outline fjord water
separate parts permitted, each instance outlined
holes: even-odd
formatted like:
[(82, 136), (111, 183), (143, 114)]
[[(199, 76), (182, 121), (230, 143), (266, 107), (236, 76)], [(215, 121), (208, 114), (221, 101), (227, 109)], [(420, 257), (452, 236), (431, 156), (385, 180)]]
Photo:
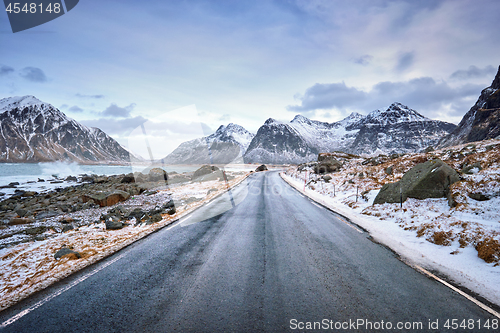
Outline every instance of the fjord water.
[[(60, 182), (69, 176), (77, 176), (85, 174), (107, 175), (107, 176), (147, 170), (148, 165), (83, 165), (74, 163), (52, 162), (50, 163), (0, 163), (0, 187), (15, 182), (20, 183), (14, 188), (0, 188), (0, 200), (5, 199), (14, 194), (16, 189), (18, 190), (42, 192), (61, 187), (71, 186), (75, 184), (74, 182)], [(162, 166), (167, 172), (174, 171), (179, 172), (193, 171), (193, 168), (188, 166)]]

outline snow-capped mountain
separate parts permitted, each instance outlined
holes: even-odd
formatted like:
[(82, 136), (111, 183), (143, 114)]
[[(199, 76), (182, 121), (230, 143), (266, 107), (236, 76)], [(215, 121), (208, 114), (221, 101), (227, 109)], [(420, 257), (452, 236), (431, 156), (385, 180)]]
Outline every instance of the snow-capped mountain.
[(359, 129), (356, 138), (350, 147), (349, 152), (357, 154), (394, 153), (405, 153), (421, 151), (430, 146), (434, 146), (445, 136), (455, 129), (456, 125), (449, 123), (436, 120), (432, 120), (420, 114), (416, 111), (399, 103), (394, 103), (385, 110), (376, 110), (369, 113), (366, 117), (351, 125), (346, 127), (346, 130)]
[(241, 162), (242, 158), (254, 136), (254, 135), (241, 126), (236, 124), (231, 123), (226, 126), (222, 125), (212, 134), (208, 136), (188, 141), (181, 144), (171, 153), (162, 159), (162, 163), (171, 164), (225, 164), (233, 162)]
[(399, 103), (394, 103), (385, 110), (376, 110), (365, 116), (358, 113), (353, 113), (341, 121), (330, 123), (315, 121), (300, 115), (296, 116), (289, 124), (270, 119), (260, 128), (248, 148), (244, 156), (245, 162), (273, 163), (277, 164), (286, 163), (300, 163), (316, 159), (319, 152), (341, 151), (358, 154), (391, 153), (412, 152), (422, 150), (429, 146), (434, 145), (444, 136), (448, 134), (456, 127), (454, 124), (428, 119), (417, 112)]
[(0, 99), (0, 162), (38, 162), (61, 161), (72, 161), (80, 163), (115, 162), (130, 162), (130, 154), (114, 140), (98, 128), (89, 128), (80, 124), (63, 113), (50, 104), (42, 102), (33, 96), (23, 96)]
[(458, 126), (455, 130), (439, 142), (439, 148), (456, 145), (464, 143), (489, 139), (496, 138), (500, 135), (500, 67), (490, 87), (485, 88), (482, 92), (474, 106), (465, 114)]

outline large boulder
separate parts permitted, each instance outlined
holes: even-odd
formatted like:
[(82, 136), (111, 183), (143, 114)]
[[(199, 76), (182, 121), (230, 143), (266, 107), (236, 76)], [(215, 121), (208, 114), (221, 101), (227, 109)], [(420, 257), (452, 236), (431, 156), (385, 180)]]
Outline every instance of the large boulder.
[(413, 198), (420, 199), (448, 197), (450, 185), (460, 180), (460, 176), (455, 170), (439, 159), (426, 162), (418, 164), (404, 174), (401, 180), (397, 182), (385, 184), (380, 191), (374, 201), (374, 204), (391, 203), (399, 203), (402, 195), (403, 202), (408, 198)]
[(67, 256), (71, 258), (69, 259), (77, 259), (81, 258), (81, 254), (78, 252), (65, 247), (63, 247), (63, 248), (59, 250), (54, 254), (54, 258), (57, 259), (59, 259), (63, 257), (63, 256)]
[(267, 171), (268, 169), (266, 165), (263, 164), (261, 165), (260, 166), (256, 168), (255, 172)]
[(163, 181), (167, 181), (168, 179), (168, 175), (166, 171), (160, 168), (152, 168), (149, 172), (148, 177), (148, 181), (153, 182)]
[(313, 167), (314, 172), (317, 174), (322, 174), (340, 171), (342, 165), (343, 164), (334, 158), (330, 158), (325, 160), (324, 160)]
[(119, 190), (113, 190), (115, 191), (107, 192), (87, 193), (82, 196), (82, 201), (85, 202), (92, 200), (101, 207), (111, 206), (123, 201), (127, 200), (131, 195), (127, 192)]
[(209, 174), (213, 173), (211, 172), (219, 171), (219, 168), (215, 166), (207, 165), (203, 165), (203, 166), (196, 170), (193, 175), (193, 179), (196, 178)]

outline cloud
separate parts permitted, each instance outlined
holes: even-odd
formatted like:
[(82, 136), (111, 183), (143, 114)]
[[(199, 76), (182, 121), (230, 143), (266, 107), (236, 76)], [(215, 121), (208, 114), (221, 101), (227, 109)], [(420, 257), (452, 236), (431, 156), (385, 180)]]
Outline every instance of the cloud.
[(76, 113), (80, 113), (84, 111), (83, 109), (75, 105), (71, 107), (68, 110), (68, 111)]
[(13, 72), (14, 72), (14, 68), (13, 68), (9, 66), (4, 65), (0, 66), (0, 76), (8, 75), (9, 74)]
[(401, 54), (398, 59), (397, 65), (396, 66), (396, 70), (400, 72), (405, 70), (409, 68), (414, 62), (414, 57), (415, 59), (414, 52), (407, 52), (402, 54)]
[(220, 119), (218, 120), (225, 122), (230, 120), (231, 118), (230, 114), (224, 114), (218, 118)]
[(340, 83), (322, 84), (318, 83), (306, 90), (304, 96), (300, 97), (301, 105), (290, 105), (285, 108), (289, 111), (307, 112), (318, 109), (330, 109), (335, 107), (342, 108), (352, 105), (352, 104), (366, 99), (368, 94), (355, 88), (346, 86), (344, 82)]
[(105, 96), (101, 94), (97, 95), (86, 95), (78, 93), (75, 96), (77, 97), (91, 99), (101, 99), (105, 97)]
[(101, 116), (106, 117), (112, 117), (125, 118), (129, 117), (131, 112), (137, 104), (133, 103), (125, 107), (120, 107), (116, 104), (112, 103), (110, 106), (100, 113)]
[(369, 64), (373, 59), (373, 56), (369, 55), (363, 55), (363, 56), (356, 58), (352, 59), (353, 62), (357, 64), (359, 64), (365, 66)]
[(467, 84), (452, 88), (446, 81), (437, 81), (430, 77), (422, 77), (404, 81), (390, 81), (380, 82), (374, 85), (371, 90), (366, 91), (353, 87), (346, 86), (345, 83), (316, 84), (306, 90), (305, 94), (299, 98), (302, 104), (298, 105), (287, 106), (286, 110), (290, 111), (313, 114), (317, 110), (337, 109), (343, 111), (363, 111), (368, 112), (375, 109), (385, 107), (394, 102), (400, 102), (420, 112), (427, 113), (427, 117), (434, 117), (439, 114), (440, 110), (447, 109), (450, 116), (454, 116), (458, 114), (464, 114), (468, 108), (463, 109), (466, 104), (470, 108), (479, 95), (483, 85)]
[(20, 76), (29, 81), (34, 82), (42, 83), (47, 81), (47, 78), (45, 74), (40, 68), (32, 67), (25, 67), (19, 74)]
[(83, 124), (89, 127), (96, 127), (100, 129), (110, 136), (115, 136), (113, 135), (121, 136), (125, 135), (147, 121), (147, 119), (141, 116), (136, 116), (136, 117), (117, 120), (113, 119), (105, 118), (79, 121)]
[(456, 71), (450, 75), (450, 79), (458, 80), (462, 80), (475, 78), (479, 78), (491, 75), (495, 75), (496, 71), (494, 67), (490, 65), (485, 67), (486, 68), (481, 69), (473, 65), (472, 65), (466, 70), (460, 70)]

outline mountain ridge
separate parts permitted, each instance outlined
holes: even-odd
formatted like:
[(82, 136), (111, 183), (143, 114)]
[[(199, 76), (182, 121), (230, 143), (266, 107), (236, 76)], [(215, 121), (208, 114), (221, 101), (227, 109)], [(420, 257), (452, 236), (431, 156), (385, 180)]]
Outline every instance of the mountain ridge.
[(97, 128), (89, 128), (68, 117), (52, 105), (44, 102), (31, 95), (10, 97), (0, 99), (0, 162), (27, 163), (63, 161), (94, 164), (95, 163), (106, 162), (127, 163), (133, 157), (113, 139), (101, 130)]
[(455, 130), (441, 140), (438, 144), (438, 148), (442, 148), (475, 141), (496, 138), (500, 136), (500, 65), (497, 73), (490, 86), (482, 90), (478, 100), (464, 116)]

